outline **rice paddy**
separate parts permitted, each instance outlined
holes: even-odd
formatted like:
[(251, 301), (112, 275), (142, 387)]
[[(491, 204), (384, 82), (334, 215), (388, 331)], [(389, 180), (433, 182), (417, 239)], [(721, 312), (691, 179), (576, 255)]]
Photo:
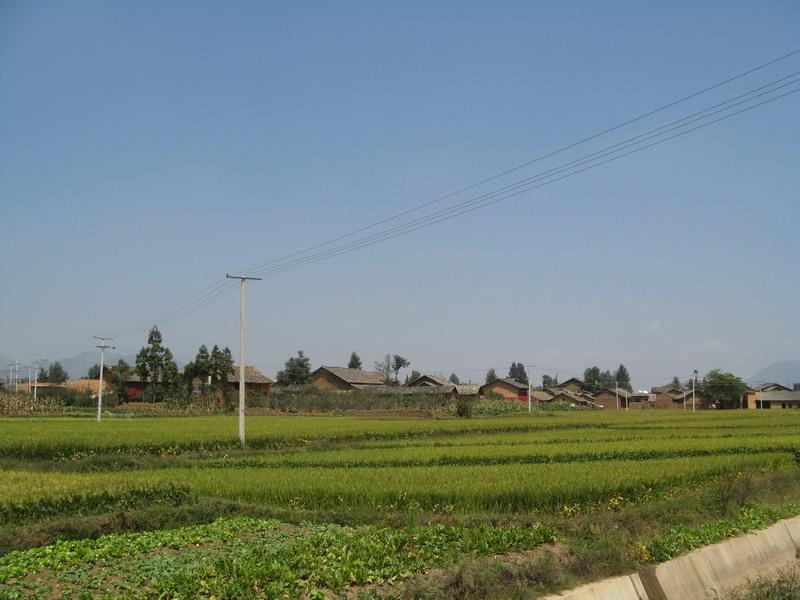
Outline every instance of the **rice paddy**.
[[(100, 422), (74, 418), (0, 418), (0, 524), (6, 554), (0, 558), (0, 598), (74, 596), (264, 598), (363, 593), (402, 596), (404, 582), (433, 567), (444, 568), (462, 561), (566, 543), (578, 557), (589, 522), (707, 497), (721, 509), (716, 521), (702, 501), (684, 517), (661, 513), (655, 523), (628, 526), (624, 560), (647, 562), (662, 555), (673, 525), (700, 532), (699, 540), (734, 534), (747, 522), (736, 511), (748, 509), (766, 523), (798, 508), (792, 500), (799, 492), (800, 413), (789, 411), (747, 411), (676, 413), (560, 413), (473, 419), (377, 419), (344, 417), (248, 416), (248, 448), (238, 447), (235, 417), (119, 418)], [(728, 525), (713, 525), (727, 509), (735, 512)], [(631, 548), (647, 548), (650, 555), (637, 558)], [(43, 536), (42, 545), (27, 537)]]

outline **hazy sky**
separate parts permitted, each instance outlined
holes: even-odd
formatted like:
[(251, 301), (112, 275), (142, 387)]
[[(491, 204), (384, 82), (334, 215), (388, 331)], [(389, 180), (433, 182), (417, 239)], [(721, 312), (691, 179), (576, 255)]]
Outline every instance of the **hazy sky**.
[[(92, 348), (91, 337), (155, 314), (230, 273), (304, 248), (455, 190), (799, 48), (800, 6), (796, 1), (644, 2), (36, 2), (4, 0), (0, 7), (0, 354), (23, 358), (70, 356)], [(267, 278), (249, 286), (249, 362), (272, 374), (300, 347), (318, 364), (343, 365), (354, 348), (368, 366), (386, 352), (403, 354), (415, 368), (480, 380), (491, 365), (504, 374), (513, 359), (567, 376), (595, 364), (608, 369), (625, 362), (639, 387), (719, 366), (747, 377), (774, 360), (800, 358), (800, 235), (800, 93), (694, 133), (479, 211), (345, 256)], [(799, 70), (800, 54), (704, 96), (491, 184), (487, 190), (634, 135)], [(238, 295), (234, 294), (161, 328), (175, 355), (188, 360), (200, 343), (238, 346)], [(115, 342), (124, 352), (135, 352), (144, 342), (146, 327)]]

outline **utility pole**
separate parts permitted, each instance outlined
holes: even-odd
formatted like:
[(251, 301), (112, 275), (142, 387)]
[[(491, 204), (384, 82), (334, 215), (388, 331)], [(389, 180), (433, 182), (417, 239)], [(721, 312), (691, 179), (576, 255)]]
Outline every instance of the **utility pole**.
[(16, 394), (18, 390), (18, 375), (20, 363), (18, 359), (14, 359), (8, 363), (9, 369), (9, 386), (11, 390)]
[(39, 363), (40, 361), (45, 362), (48, 360), (40, 358), (34, 361), (34, 395), (33, 393), (34, 402), (37, 398), (38, 383), (38, 379)]
[(28, 364), (24, 365), (28, 369), (27, 388), (27, 392), (29, 396), (31, 393), (31, 372), (32, 364)]
[(235, 279), (239, 279), (240, 283), (240, 345), (239, 368), (239, 438), (243, 447), (245, 443), (245, 331), (246, 309), (246, 282), (250, 280), (255, 280), (260, 281), (262, 278), (241, 276), (232, 276), (226, 273), (226, 278)]
[(693, 373), (692, 388), (692, 412), (695, 412), (695, 390), (698, 371), (695, 369)]
[(615, 390), (616, 406), (616, 410), (619, 411), (620, 410), (619, 397), (619, 391), (618, 382), (615, 382)]
[(528, 376), (529, 381), (528, 388), (528, 410), (529, 414), (532, 413), (532, 404), (533, 378), (533, 374), (535, 365), (529, 365), (530, 370), (530, 374)]
[(108, 342), (114, 339), (110, 337), (93, 336), (95, 340), (100, 340), (100, 344), (95, 346), (101, 350), (100, 365), (100, 374), (98, 396), (97, 417), (98, 424), (101, 420), (103, 388), (104, 356), (105, 349), (115, 349), (115, 347), (108, 344)]

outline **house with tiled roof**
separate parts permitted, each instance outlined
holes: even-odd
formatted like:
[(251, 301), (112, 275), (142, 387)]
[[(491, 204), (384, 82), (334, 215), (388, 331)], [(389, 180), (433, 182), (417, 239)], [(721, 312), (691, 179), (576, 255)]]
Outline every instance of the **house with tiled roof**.
[(502, 378), (481, 386), (480, 391), (480, 395), (495, 394), (505, 399), (522, 401), (527, 402), (529, 385), (512, 378)]
[(343, 367), (321, 366), (312, 373), (312, 383), (317, 389), (324, 390), (334, 390), (345, 391), (361, 389), (366, 389), (378, 386), (383, 386), (387, 384), (385, 375), (376, 371), (368, 371)]

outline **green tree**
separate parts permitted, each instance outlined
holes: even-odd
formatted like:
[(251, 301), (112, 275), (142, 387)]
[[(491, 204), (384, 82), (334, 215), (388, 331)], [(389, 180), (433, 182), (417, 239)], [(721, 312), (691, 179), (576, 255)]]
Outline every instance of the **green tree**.
[(225, 390), (231, 387), (230, 379), (235, 373), (233, 356), (230, 349), (226, 347), (221, 350), (216, 344), (212, 349), (210, 360), (211, 388), (217, 390)]
[(158, 327), (154, 325), (148, 335), (147, 345), (141, 348), (136, 357), (136, 371), (146, 386), (143, 397), (144, 401), (158, 402), (163, 400), (165, 359), (168, 351), (168, 358), (172, 360), (171, 352), (163, 346), (163, 339)]
[(394, 381), (398, 382), (399, 372), (401, 369), (409, 367), (411, 365), (410, 361), (403, 357), (396, 354), (392, 356), (391, 369), (394, 374)]
[(584, 372), (584, 389), (590, 392), (595, 392), (601, 389), (601, 372), (598, 366), (587, 368)]
[(96, 364), (89, 368), (89, 369), (87, 373), (87, 378), (90, 379), (99, 379), (100, 377), (100, 364)]
[(621, 363), (618, 368), (615, 372), (613, 377), (614, 381), (613, 383), (618, 387), (626, 390), (629, 392), (633, 392), (632, 388), (630, 374), (626, 367)]
[(606, 371), (601, 372), (599, 380), (599, 389), (615, 388), (616, 383), (614, 376), (609, 370), (604, 370)]
[(310, 359), (304, 355), (303, 351), (299, 350), (296, 357), (291, 357), (286, 361), (284, 370), (278, 372), (277, 377), (277, 382), (282, 385), (304, 385), (310, 383), (311, 379)]
[(348, 364), (348, 368), (355, 369), (362, 369), (362, 363), (360, 357), (354, 350), (351, 354)]
[(557, 379), (547, 374), (543, 374), (542, 379), (542, 388), (555, 388), (557, 385)]
[(69, 375), (63, 367), (59, 361), (54, 361), (50, 366), (47, 372), (47, 376), (45, 380), (46, 381), (54, 383), (62, 383), (66, 382), (69, 377)]
[(800, 383), (794, 383), (793, 386), (793, 391), (800, 391)]
[(421, 373), (420, 372), (416, 370), (412, 370), (411, 373), (406, 376), (405, 381), (404, 383), (407, 384), (414, 381), (420, 377), (421, 377)]
[(516, 362), (512, 362), (508, 372), (508, 378), (511, 379), (517, 379), (518, 375), (518, 367)]
[(460, 382), (459, 378), (456, 373), (452, 373), (449, 377), (449, 382), (455, 384), (460, 384)]
[(677, 388), (678, 390), (683, 391), (684, 387), (680, 380), (678, 376), (677, 375), (673, 377), (671, 384)]
[(512, 362), (511, 366), (509, 369), (509, 373), (508, 377), (516, 380), (524, 384), (528, 384), (528, 377), (523, 363)]
[(123, 359), (119, 359), (116, 365), (111, 368), (112, 378), (114, 385), (114, 390), (119, 402), (124, 402), (128, 400), (127, 390), (125, 384), (129, 378), (131, 369), (129, 364)]
[(699, 385), (699, 390), (706, 407), (713, 406), (720, 408), (740, 408), (747, 386), (740, 378), (729, 372), (723, 372), (718, 369), (714, 369), (705, 375), (702, 381)]
[(43, 366), (39, 368), (38, 378), (37, 376), (38, 383), (39, 382), (48, 382), (48, 368)]
[(499, 378), (498, 377), (494, 368), (492, 366), (487, 372), (485, 378), (485, 384), (489, 384), (497, 380)]

